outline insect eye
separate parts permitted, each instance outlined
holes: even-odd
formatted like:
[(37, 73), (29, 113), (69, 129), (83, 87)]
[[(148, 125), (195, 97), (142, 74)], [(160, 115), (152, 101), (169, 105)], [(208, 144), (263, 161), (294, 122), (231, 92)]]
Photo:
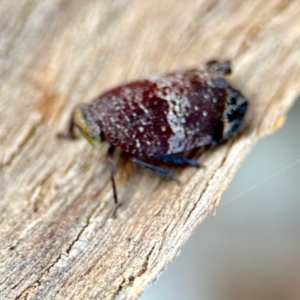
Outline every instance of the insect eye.
[(227, 101), (228, 104), (231, 105), (236, 105), (238, 100), (239, 95), (240, 96), (238, 92), (236, 92), (232, 93), (232, 94), (228, 96)]
[(231, 105), (235, 105), (236, 103), (236, 98), (231, 96), (227, 99), (227, 103)]
[(97, 124), (91, 124), (93, 125), (89, 125), (86, 130), (86, 132), (90, 138), (95, 138), (100, 136), (101, 134), (101, 132), (99, 126), (95, 125)]

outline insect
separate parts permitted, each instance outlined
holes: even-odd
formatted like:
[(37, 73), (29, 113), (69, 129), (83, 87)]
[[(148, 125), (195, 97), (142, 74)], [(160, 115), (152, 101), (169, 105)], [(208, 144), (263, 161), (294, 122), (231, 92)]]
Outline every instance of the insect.
[(116, 147), (129, 154), (135, 163), (158, 173), (176, 180), (172, 173), (164, 169), (150, 164), (140, 159), (140, 157), (153, 158), (167, 162), (171, 162), (175, 164), (199, 166), (198, 161), (182, 156), (173, 155), (209, 144), (214, 144), (227, 139), (234, 135), (240, 127), (247, 109), (247, 102), (240, 92), (232, 87), (223, 77), (231, 73), (230, 62), (209, 61), (202, 70), (193, 70), (181, 71), (147, 79), (135, 81), (115, 88), (103, 93), (89, 104), (80, 104), (73, 112), (67, 133), (59, 135), (65, 138), (75, 138), (75, 128), (79, 129), (83, 136), (92, 144), (97, 144), (105, 140), (110, 144), (107, 159), (110, 170), (115, 204), (118, 203), (118, 199), (114, 177), (115, 168), (113, 160), (113, 152)]

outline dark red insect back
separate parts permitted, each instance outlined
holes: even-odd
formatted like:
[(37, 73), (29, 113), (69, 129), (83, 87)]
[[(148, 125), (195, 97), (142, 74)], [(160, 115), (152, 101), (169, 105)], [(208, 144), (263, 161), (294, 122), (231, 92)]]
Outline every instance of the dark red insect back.
[(112, 157), (114, 148), (116, 147), (132, 155), (133, 161), (142, 166), (174, 179), (171, 173), (163, 169), (153, 166), (138, 159), (136, 156), (151, 157), (179, 164), (187, 164), (198, 166), (197, 161), (183, 157), (173, 155), (181, 152), (227, 139), (237, 132), (242, 122), (247, 108), (247, 102), (240, 92), (232, 88), (223, 76), (231, 72), (229, 62), (220, 63), (216, 61), (210, 61), (203, 71), (191, 70), (178, 72), (125, 84), (104, 93), (89, 104), (81, 104), (75, 110), (72, 117), (68, 133), (63, 136), (71, 138), (75, 137), (74, 128), (77, 126), (90, 143), (97, 143), (103, 140), (107, 140), (111, 146), (108, 154), (108, 158), (113, 186), (115, 203), (117, 203), (117, 195), (113, 176), (114, 168)]

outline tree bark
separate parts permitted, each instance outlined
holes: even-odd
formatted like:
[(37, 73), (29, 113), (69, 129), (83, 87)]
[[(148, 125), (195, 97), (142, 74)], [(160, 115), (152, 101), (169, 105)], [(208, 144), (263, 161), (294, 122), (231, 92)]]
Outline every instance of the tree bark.
[[(0, 2), (0, 43), (1, 47), (0, 76), (0, 162), (0, 299), (115, 299), (136, 299), (175, 257), (186, 240), (207, 215), (215, 211), (222, 193), (253, 144), (261, 137), (272, 132), (281, 125), (286, 113), (299, 93), (300, 71), (300, 1), (267, 0), (237, 1), (206, 1), (202, 0), (164, 1), (116, 0), (112, 1), (13, 0)], [(73, 108), (80, 102), (88, 102), (103, 91), (122, 82), (190, 67), (200, 68), (209, 59), (230, 59), (233, 64), (233, 75), (228, 79), (250, 101), (244, 128), (232, 139), (227, 142), (192, 153), (205, 167), (200, 169), (173, 167), (169, 169), (182, 181), (179, 185), (134, 165), (119, 153), (114, 156), (117, 163), (116, 183), (122, 206), (118, 209), (116, 219), (112, 218), (114, 207), (109, 171), (106, 163), (107, 143), (92, 147), (82, 139), (74, 142), (56, 139), (56, 134), (65, 129)]]

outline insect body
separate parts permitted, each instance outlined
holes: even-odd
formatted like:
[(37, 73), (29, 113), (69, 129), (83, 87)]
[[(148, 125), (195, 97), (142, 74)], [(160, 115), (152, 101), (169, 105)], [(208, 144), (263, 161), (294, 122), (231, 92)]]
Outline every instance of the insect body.
[(116, 146), (133, 157), (133, 161), (142, 166), (175, 179), (170, 172), (151, 165), (138, 159), (138, 156), (159, 158), (164, 161), (170, 161), (174, 163), (198, 165), (196, 161), (187, 158), (173, 155), (181, 152), (209, 144), (213, 144), (231, 137), (237, 131), (241, 124), (247, 109), (247, 102), (240, 92), (232, 88), (223, 76), (230, 73), (230, 62), (221, 63), (213, 61), (207, 64), (204, 70), (191, 70), (168, 74), (163, 76), (137, 81), (120, 86), (104, 93), (89, 104), (81, 104), (74, 111), (70, 124), (69, 131), (65, 136), (71, 138), (75, 137), (74, 128), (78, 127), (86, 139), (92, 143), (98, 143), (106, 139), (111, 145), (108, 154), (108, 158), (113, 186), (115, 203), (118, 200), (114, 181), (114, 166), (112, 158), (113, 151)]

